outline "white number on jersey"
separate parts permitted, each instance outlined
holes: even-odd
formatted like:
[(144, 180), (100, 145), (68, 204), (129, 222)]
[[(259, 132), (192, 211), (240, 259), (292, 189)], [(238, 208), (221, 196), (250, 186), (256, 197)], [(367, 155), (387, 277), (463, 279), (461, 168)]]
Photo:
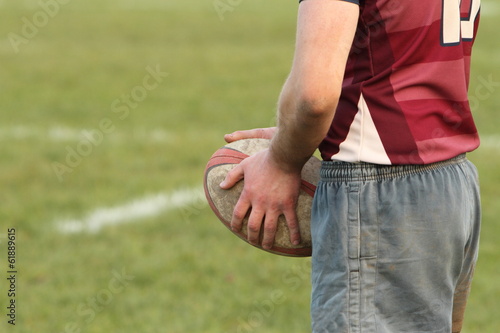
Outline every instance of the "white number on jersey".
[(462, 0), (443, 0), (442, 28), (441, 37), (441, 42), (443, 46), (459, 45), (462, 40), (472, 40), (474, 36), (474, 29), (475, 21), (480, 10), (480, 0), (470, 0), (471, 4), (468, 18), (461, 18), (461, 6)]

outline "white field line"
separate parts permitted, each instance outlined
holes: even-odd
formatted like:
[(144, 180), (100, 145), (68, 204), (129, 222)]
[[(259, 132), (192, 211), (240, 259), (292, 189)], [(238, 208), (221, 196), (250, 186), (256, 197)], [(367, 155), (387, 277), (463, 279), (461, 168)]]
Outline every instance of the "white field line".
[[(95, 129), (76, 128), (61, 126), (55, 126), (44, 129), (32, 126), (19, 125), (8, 127), (0, 127), (0, 141), (31, 139), (58, 142), (75, 142), (83, 140), (89, 140), (85, 133), (92, 133)], [(133, 132), (132, 135), (117, 131), (109, 134), (105, 134), (104, 140), (111, 139), (111, 141), (128, 142), (132, 139), (137, 139), (150, 142), (170, 142), (176, 140), (176, 135), (163, 129), (157, 128), (152, 129), (138, 129)]]
[[(88, 136), (84, 136), (86, 132), (92, 132), (92, 129), (66, 127), (62, 126), (55, 126), (44, 129), (32, 126), (19, 125), (8, 127), (0, 127), (0, 141), (5, 140), (19, 140), (31, 138), (39, 140), (44, 140), (56, 142), (76, 142), (82, 140), (88, 140)], [(179, 139), (179, 135), (160, 128), (148, 129), (136, 129), (132, 135), (125, 134), (118, 131), (105, 135), (104, 141), (108, 136), (112, 141), (119, 142), (123, 141), (128, 143), (132, 139), (138, 139), (142, 141), (166, 143), (175, 141)], [(481, 141), (481, 145), (486, 148), (491, 148), (500, 149), (500, 135), (480, 135)], [(500, 8), (500, 3), (498, 7)]]
[[(84, 140), (89, 140), (85, 133), (93, 130), (75, 128), (60, 126), (54, 126), (46, 129), (30, 126), (19, 125), (8, 127), (0, 127), (0, 141), (32, 139), (55, 142), (76, 142)], [(116, 143), (128, 143), (132, 140), (136, 139), (144, 142), (155, 143), (174, 143), (179, 140), (179, 135), (159, 128), (153, 129), (136, 129), (132, 135), (128, 135), (117, 131), (106, 135), (103, 140), (110, 140)], [(481, 141), (481, 148), (500, 150), (500, 135), (480, 135)]]
[(199, 188), (193, 188), (191, 189), (185, 189), (174, 191), (170, 193), (161, 193), (144, 197), (124, 204), (119, 206), (98, 208), (91, 212), (82, 219), (71, 219), (57, 222), (56, 225), (59, 231), (66, 234), (86, 232), (93, 233), (100, 231), (103, 227), (122, 224), (126, 223), (137, 222), (141, 219), (157, 216), (165, 212), (175, 209), (184, 208), (194, 204), (198, 209), (200, 204), (205, 205), (205, 199), (203, 189)]
[(141, 1), (129, 0), (122, 0), (117, 3), (116, 6), (121, 9), (130, 10), (170, 10), (176, 6), (175, 3), (161, 0), (145, 0)]
[(483, 148), (490, 149), (495, 149), (500, 150), (500, 135), (487, 135), (483, 136), (480, 136), (480, 140), (481, 144), (479, 149)]

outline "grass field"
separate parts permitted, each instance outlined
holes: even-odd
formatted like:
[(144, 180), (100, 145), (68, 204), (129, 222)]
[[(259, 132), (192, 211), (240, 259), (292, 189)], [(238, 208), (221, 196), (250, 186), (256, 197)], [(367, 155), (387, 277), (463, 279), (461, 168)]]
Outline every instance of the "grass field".
[[(0, 157), (0, 249), (0, 332), (74, 333), (129, 332), (206, 333), (252, 332), (275, 333), (309, 331), (309, 260), (277, 257), (251, 248), (229, 234), (205, 205), (200, 189), (204, 166), (212, 152), (223, 144), (222, 134), (238, 129), (273, 125), (276, 99), (290, 67), (297, 3), (283, 0), (224, 1), (97, 0), (9, 1), (0, 1)], [(474, 55), (471, 92), (477, 124), (484, 140), (482, 148), (470, 155), (481, 173), (484, 214), (480, 259), (466, 316), (465, 333), (497, 333), (500, 327), (499, 244), (500, 216), (500, 140), (498, 111), (500, 107), (500, 44), (497, 33), (500, 9), (492, 0), (484, 2), (482, 25)], [(9, 325), (7, 238), (9, 229), (16, 229), (16, 326)], [(485, 88), (485, 80), (495, 83)]]

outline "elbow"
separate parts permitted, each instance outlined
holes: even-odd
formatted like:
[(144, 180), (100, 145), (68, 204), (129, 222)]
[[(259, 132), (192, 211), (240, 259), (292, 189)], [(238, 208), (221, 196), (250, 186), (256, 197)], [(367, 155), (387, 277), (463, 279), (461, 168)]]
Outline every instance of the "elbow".
[(299, 112), (304, 116), (310, 118), (322, 118), (331, 116), (335, 111), (337, 107), (340, 96), (340, 92), (323, 92), (315, 91), (313, 92), (305, 92), (299, 95), (296, 103), (298, 112)]

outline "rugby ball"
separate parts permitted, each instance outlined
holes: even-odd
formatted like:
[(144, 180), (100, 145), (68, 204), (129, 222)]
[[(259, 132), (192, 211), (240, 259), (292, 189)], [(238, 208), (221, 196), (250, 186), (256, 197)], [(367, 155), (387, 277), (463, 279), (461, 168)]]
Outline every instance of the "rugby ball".
[[(243, 189), (244, 179), (228, 190), (221, 189), (219, 185), (225, 178), (228, 172), (247, 157), (269, 147), (270, 139), (245, 139), (230, 143), (216, 151), (211, 157), (206, 166), (204, 176), (204, 189), (207, 200), (214, 213), (225, 226), (240, 238), (248, 243), (247, 238), (247, 226), (248, 218), (244, 219), (241, 232), (233, 232), (230, 227), (230, 223), (234, 208)], [(313, 198), (319, 178), (320, 160), (313, 155), (305, 165), (301, 173), (302, 182), (297, 205), (297, 214), (301, 237), (301, 244), (293, 245), (290, 241), (288, 226), (283, 215), (279, 219), (274, 245), (271, 249), (267, 250), (258, 245), (256, 247), (274, 254), (296, 257), (304, 257), (311, 256), (312, 252), (310, 225), (311, 208)]]

